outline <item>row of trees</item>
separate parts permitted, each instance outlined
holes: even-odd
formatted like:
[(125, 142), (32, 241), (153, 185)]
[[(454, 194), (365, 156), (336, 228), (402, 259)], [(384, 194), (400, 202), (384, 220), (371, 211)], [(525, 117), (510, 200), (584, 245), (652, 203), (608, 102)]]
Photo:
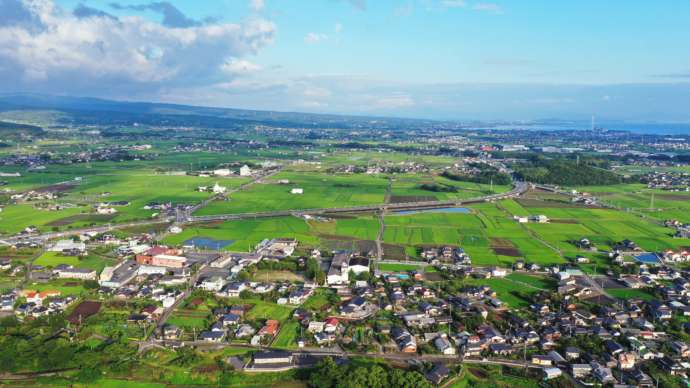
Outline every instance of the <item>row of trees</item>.
[(335, 363), (332, 358), (328, 357), (319, 362), (309, 377), (309, 385), (314, 388), (387, 388), (391, 387), (410, 388), (431, 388), (432, 386), (424, 376), (418, 372), (412, 371), (405, 371), (398, 369), (390, 369), (377, 364), (365, 366), (353, 366), (355, 365), (340, 366)]
[(477, 183), (484, 184), (488, 184), (492, 183), (498, 185), (507, 185), (511, 184), (512, 180), (508, 174), (499, 172), (496, 168), (486, 165), (481, 165), (478, 173), (470, 175), (453, 173), (449, 171), (444, 171), (441, 175), (446, 178), (451, 180)]

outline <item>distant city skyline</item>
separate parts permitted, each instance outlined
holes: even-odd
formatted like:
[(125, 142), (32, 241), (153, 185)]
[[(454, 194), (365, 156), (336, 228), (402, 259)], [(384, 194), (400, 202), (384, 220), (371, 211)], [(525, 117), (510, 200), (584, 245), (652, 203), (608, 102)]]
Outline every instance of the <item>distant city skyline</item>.
[(553, 118), (587, 120), (593, 113), (602, 120), (690, 122), (690, 51), (688, 47), (690, 3), (683, 1), (572, 2), (532, 1), (414, 0), (252, 0), (190, 1), (0, 0), (0, 92), (32, 92), (133, 100), (144, 100), (253, 109), (467, 120), (523, 120)]

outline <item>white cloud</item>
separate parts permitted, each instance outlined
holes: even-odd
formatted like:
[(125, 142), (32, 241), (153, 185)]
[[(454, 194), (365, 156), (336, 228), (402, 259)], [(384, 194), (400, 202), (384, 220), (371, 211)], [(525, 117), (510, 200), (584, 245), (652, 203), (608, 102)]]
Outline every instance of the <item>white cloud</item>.
[(499, 5), (494, 3), (478, 3), (473, 6), (473, 10), (495, 13), (501, 13), (503, 12), (503, 8)]
[(208, 24), (185, 27), (167, 27), (136, 16), (116, 18), (91, 12), (79, 17), (55, 5), (52, 0), (26, 0), (22, 2), (12, 0), (17, 12), (31, 15), (19, 24), (0, 15), (0, 77), (3, 81), (0, 90), (36, 90), (47, 93), (77, 93), (111, 95), (151, 92), (164, 88), (207, 85), (229, 78), (225, 71), (232, 58), (238, 60), (247, 55), (254, 54), (273, 41), (275, 26), (271, 22), (261, 19), (253, 19), (240, 23)]
[(234, 58), (229, 58), (225, 63), (221, 65), (221, 69), (226, 72), (232, 74), (247, 74), (256, 72), (262, 69), (260, 66), (251, 62), (247, 60)]
[(334, 27), (334, 32), (337, 34), (341, 33), (343, 29), (343, 25), (340, 23), (336, 23)]
[(265, 1), (263, 0), (250, 0), (249, 5), (250, 8), (256, 11), (260, 11), (264, 9), (265, 5)]
[(306, 34), (304, 38), (304, 42), (308, 44), (317, 44), (329, 39), (328, 35), (321, 33), (310, 32)]
[(463, 0), (443, 0), (440, 5), (446, 8), (462, 8), (467, 6), (467, 3)]
[(313, 86), (307, 86), (304, 90), (303, 95), (304, 93), (304, 96), (316, 98), (317, 97), (323, 98), (324, 97), (329, 97), (333, 94), (332, 93), (331, 91), (325, 88)]
[(410, 107), (415, 105), (415, 101), (410, 95), (404, 94), (394, 94), (394, 95), (379, 97), (375, 98), (371, 101), (376, 108), (377, 109), (387, 110), (388, 109), (398, 109), (403, 108)]

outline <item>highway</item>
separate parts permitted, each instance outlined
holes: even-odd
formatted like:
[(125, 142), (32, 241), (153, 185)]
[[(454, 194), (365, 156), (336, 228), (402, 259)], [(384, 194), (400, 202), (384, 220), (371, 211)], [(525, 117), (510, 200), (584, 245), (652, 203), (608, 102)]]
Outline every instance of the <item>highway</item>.
[(150, 225), (163, 224), (177, 222), (181, 226), (190, 224), (217, 221), (251, 219), (290, 216), (317, 215), (369, 212), (390, 212), (410, 210), (418, 210), (451, 207), (518, 197), (528, 190), (529, 184), (524, 182), (516, 182), (513, 189), (508, 192), (461, 200), (430, 201), (386, 204), (376, 204), (360, 206), (333, 208), (294, 209), (277, 211), (258, 212), (201, 216), (189, 216), (182, 220), (175, 216), (164, 217), (118, 224), (109, 224), (101, 226), (75, 229), (59, 232), (52, 232), (40, 234), (30, 234), (8, 237), (0, 240), (0, 244), (11, 245), (20, 241), (29, 239), (38, 240), (46, 240), (66, 237), (88, 232), (103, 233), (118, 229)]

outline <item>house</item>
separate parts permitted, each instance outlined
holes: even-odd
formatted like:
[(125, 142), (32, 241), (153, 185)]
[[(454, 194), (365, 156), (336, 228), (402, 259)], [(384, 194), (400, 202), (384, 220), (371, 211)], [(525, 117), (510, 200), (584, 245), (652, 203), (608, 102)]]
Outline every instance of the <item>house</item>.
[(323, 332), (325, 326), (325, 322), (321, 321), (310, 321), (307, 327), (307, 331), (311, 333), (318, 333)]
[(579, 358), (581, 353), (579, 349), (574, 347), (567, 347), (565, 350), (565, 358), (568, 360), (574, 360)]
[(215, 275), (213, 276), (207, 277), (202, 280), (200, 284), (200, 288), (206, 291), (216, 292), (221, 290), (226, 284), (226, 279), (221, 276)]
[(235, 337), (238, 338), (246, 338), (250, 337), (255, 334), (256, 330), (251, 326), (247, 324), (241, 324), (235, 332)]
[(443, 380), (449, 376), (450, 372), (446, 366), (441, 363), (434, 363), (432, 369), (425, 376), (430, 382), (436, 386), (440, 386), (440, 384)]
[(452, 355), (456, 354), (456, 350), (455, 348), (445, 336), (439, 336), (434, 339), (434, 345), (442, 354), (447, 355)]
[(514, 353), (514, 349), (512, 345), (507, 343), (494, 343), (489, 345), (489, 349), (493, 355), (494, 354), (504, 356)]
[(294, 305), (299, 305), (305, 302), (309, 296), (311, 296), (313, 292), (313, 289), (303, 288), (302, 289), (294, 290), (289, 294), (288, 303)]
[(533, 215), (528, 217), (530, 222), (543, 223), (548, 223), (549, 221), (548, 217), (544, 215)]
[(168, 324), (167, 324), (163, 327), (162, 332), (162, 336), (164, 340), (177, 340), (179, 337), (181, 333), (180, 329), (176, 326)]
[(623, 346), (616, 342), (612, 340), (605, 340), (603, 344), (606, 349), (609, 353), (610, 354), (614, 356), (617, 355), (625, 350)]
[(653, 300), (649, 302), (649, 306), (651, 311), (652, 316), (657, 320), (670, 320), (672, 317), (672, 312), (670, 307), (664, 303), (657, 300)]
[(632, 352), (625, 352), (618, 354), (618, 368), (624, 370), (630, 370), (634, 368), (635, 367), (636, 359), (636, 354)]
[(395, 341), (402, 352), (407, 353), (416, 353), (417, 349), (416, 339), (406, 330), (399, 327), (395, 327), (391, 329), (390, 337)]
[(240, 323), (241, 317), (235, 314), (229, 313), (225, 314), (221, 317), (220, 321), (224, 327), (227, 326), (236, 325)]
[(591, 374), (592, 370), (592, 366), (589, 364), (571, 364), (570, 367), (572, 376), (577, 379), (585, 377)]
[(278, 333), (280, 324), (280, 322), (276, 320), (274, 320), (268, 319), (270, 320), (267, 320), (264, 326), (259, 330), (258, 335), (261, 336), (274, 336)]
[(329, 333), (333, 333), (337, 331), (339, 324), (339, 322), (337, 318), (333, 317), (330, 317), (326, 319), (324, 323), (324, 327), (323, 331)]
[(543, 366), (551, 366), (553, 363), (551, 357), (544, 355), (533, 355), (531, 360), (532, 364)]
[(562, 371), (558, 368), (553, 367), (549, 368), (545, 368), (543, 369), (545, 376), (545, 380), (549, 380), (560, 377), (562, 375)]
[(335, 341), (336, 337), (334, 334), (330, 333), (323, 332), (319, 332), (314, 334), (314, 338), (317, 344), (320, 345), (326, 345), (331, 343)]
[(672, 341), (670, 345), (673, 352), (677, 354), (678, 356), (682, 358), (686, 358), (690, 357), (690, 347), (686, 343), (679, 341)]
[(340, 285), (345, 284), (349, 282), (349, 262), (351, 255), (349, 252), (343, 252), (337, 252), (332, 259), (331, 264), (327, 276), (327, 283), (330, 285)]
[(603, 384), (611, 383), (612, 382), (616, 382), (612, 372), (611, 368), (606, 367), (596, 362), (591, 363), (592, 368), (592, 372), (593, 376)]
[(222, 342), (225, 339), (226, 333), (225, 331), (204, 331), (200, 333), (199, 339), (203, 341), (218, 343)]
[(304, 193), (304, 192), (303, 188), (292, 188), (290, 192), (292, 194), (296, 194), (300, 195)]

